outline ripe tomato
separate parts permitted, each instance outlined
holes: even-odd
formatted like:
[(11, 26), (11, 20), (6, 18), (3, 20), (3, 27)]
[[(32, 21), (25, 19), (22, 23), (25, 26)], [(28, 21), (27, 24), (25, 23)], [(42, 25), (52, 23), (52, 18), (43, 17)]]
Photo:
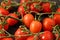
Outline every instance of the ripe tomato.
[(30, 31), (33, 33), (37, 33), (41, 31), (42, 27), (42, 26), (41, 22), (40, 22), (36, 20), (34, 21), (32, 21), (30, 25)]
[[(16, 32), (15, 31), (15, 36), (24, 35), (28, 34), (28, 32), (25, 32), (21, 31), (25, 29), (22, 28), (18, 28)], [(15, 40), (26, 40), (27, 36), (21, 36), (20, 38), (18, 37), (15, 38)]]
[(28, 2), (28, 0), (20, 0), (20, 4), (22, 4)]
[[(15, 25), (18, 21), (12, 18), (9, 18), (5, 21), (11, 26)], [(18, 17), (15, 13), (11, 13), (11, 14), (8, 15), (15, 18), (19, 18)]]
[[(7, 23), (5, 26), (4, 24), (4, 29), (7, 30), (8, 30), (9, 26)], [(0, 23), (0, 31), (2, 29), (2, 25)]]
[(25, 15), (26, 14), (25, 11), (24, 5), (23, 7), (22, 5), (18, 7), (18, 11), (21, 15)]
[[(60, 25), (60, 20), (59, 22), (60, 18), (60, 14), (55, 14), (53, 20), (54, 18), (55, 23), (59, 25)], [(56, 11), (56, 12), (60, 12), (60, 8), (59, 7)]]
[(39, 12), (41, 9), (40, 5), (36, 2), (35, 2), (31, 4), (30, 9), (32, 11)]
[(11, 4), (11, 0), (7, 0), (7, 2), (5, 1), (1, 2), (1, 6), (4, 7), (9, 6)]
[(1, 40), (14, 40), (11, 38), (4, 38)]
[(60, 12), (60, 8), (58, 8), (56, 12)]
[(8, 11), (3, 8), (0, 8), (0, 14), (4, 15), (8, 15), (10, 13)]
[[(57, 38), (59, 36), (56, 32), (55, 37)], [(59, 39), (57, 40), (60, 40), (60, 36)]]
[(6, 6), (5, 2), (1, 2), (1, 6), (4, 7)]
[[(7, 35), (3, 32), (5, 31), (0, 30), (0, 37), (2, 36), (6, 36)], [(3, 39), (1, 37), (0, 39), (1, 40)]]
[(23, 23), (29, 28), (31, 23), (34, 19), (33, 15), (31, 14), (26, 14), (23, 18)]
[(45, 13), (46, 12), (51, 12), (50, 3), (49, 2), (46, 2), (42, 3), (43, 12)]
[[(34, 40), (35, 39), (34, 36), (30, 36), (26, 39), (29, 40)], [(36, 37), (36, 40), (38, 40), (38, 37)]]
[(55, 14), (53, 20), (54, 18), (55, 23), (59, 25), (60, 25), (60, 14)]
[(48, 31), (44, 31), (43, 35), (40, 36), (40, 40), (54, 40), (54, 37), (52, 33)]
[(46, 31), (52, 31), (52, 29), (55, 25), (55, 21), (53, 19), (49, 18), (45, 18), (43, 21), (43, 29)]

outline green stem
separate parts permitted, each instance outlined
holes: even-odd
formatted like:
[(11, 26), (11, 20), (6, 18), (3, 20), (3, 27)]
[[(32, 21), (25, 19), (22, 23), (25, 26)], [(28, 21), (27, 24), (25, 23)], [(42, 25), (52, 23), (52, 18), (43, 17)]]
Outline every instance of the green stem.
[(6, 19), (11, 18), (16, 19), (14, 20), (22, 21), (22, 19), (16, 18), (9, 16), (7, 16)]
[(1, 30), (5, 31), (9, 36), (13, 35), (11, 34), (4, 29)]

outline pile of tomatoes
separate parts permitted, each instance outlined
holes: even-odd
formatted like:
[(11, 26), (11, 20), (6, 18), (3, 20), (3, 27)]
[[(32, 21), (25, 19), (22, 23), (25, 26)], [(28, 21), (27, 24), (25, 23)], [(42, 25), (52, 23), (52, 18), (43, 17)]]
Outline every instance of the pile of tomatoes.
[[(12, 0), (5, 0), (1, 2), (0, 9), (0, 40), (60, 40), (60, 10), (59, 5), (56, 4), (56, 2), (45, 0), (20, 0), (20, 3), (18, 3)], [(10, 33), (11, 32), (13, 32), (13, 33), (14, 34)], [(12, 28), (13, 30), (9, 29)], [(16, 31), (14, 32), (12, 31)]]

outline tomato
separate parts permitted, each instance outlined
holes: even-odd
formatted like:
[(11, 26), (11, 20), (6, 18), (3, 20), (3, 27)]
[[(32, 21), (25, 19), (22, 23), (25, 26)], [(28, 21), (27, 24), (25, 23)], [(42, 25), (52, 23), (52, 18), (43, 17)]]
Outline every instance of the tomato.
[(20, 4), (22, 4), (28, 2), (30, 0), (20, 0)]
[(10, 13), (8, 11), (3, 8), (0, 8), (0, 14), (4, 15), (8, 15)]
[(41, 31), (42, 27), (42, 26), (41, 22), (40, 22), (36, 20), (34, 21), (32, 21), (30, 25), (30, 31), (33, 33), (37, 33)]
[(44, 31), (52, 31), (52, 29), (55, 25), (55, 21), (53, 19), (49, 18), (45, 18), (43, 21), (43, 27)]
[(50, 4), (51, 5), (49, 2), (45, 2), (43, 3), (42, 4), (43, 12), (46, 13), (47, 12), (51, 12)]
[[(0, 37), (2, 36), (6, 36), (7, 35), (3, 32), (5, 31), (0, 30)], [(1, 37), (0, 39), (1, 40), (3, 39)]]
[(60, 14), (55, 14), (53, 20), (54, 18), (55, 23), (59, 25), (60, 25)]
[(60, 12), (60, 8), (59, 7), (56, 11), (56, 12)]
[[(15, 36), (24, 35), (28, 34), (28, 32), (25, 32), (21, 31), (25, 29), (22, 28), (18, 28), (16, 32), (15, 31)], [(18, 37), (15, 38), (15, 40), (26, 40), (27, 36), (21, 36), (20, 38)]]
[(31, 14), (26, 14), (23, 18), (23, 23), (29, 28), (31, 23), (34, 19), (33, 15)]
[[(7, 30), (8, 30), (9, 26), (7, 23), (5, 26), (4, 24), (4, 29)], [(0, 25), (0, 31), (2, 29), (2, 25)]]
[[(60, 18), (60, 14), (55, 13), (57, 14), (54, 15), (54, 18), (53, 18), (56, 24), (60, 25), (60, 20), (59, 22)], [(60, 8), (59, 8), (55, 11), (58, 12), (60, 12)]]
[(6, 21), (10, 26), (11, 26), (15, 25), (18, 21), (14, 19), (13, 18), (17, 18), (18, 18), (17, 14), (13, 13), (9, 14), (9, 16), (14, 17), (12, 18), (8, 18)]
[(40, 5), (36, 2), (32, 3), (30, 6), (30, 10), (32, 11), (39, 12), (41, 9)]
[[(56, 32), (55, 37), (57, 38), (59, 36)], [(60, 36), (59, 39), (57, 40), (60, 40)]]
[(11, 38), (4, 38), (1, 40), (14, 40)]
[[(30, 36), (26, 39), (29, 40), (34, 40), (35, 39), (34, 36)], [(38, 37), (36, 37), (36, 40), (38, 40)]]
[(54, 37), (52, 33), (48, 31), (44, 31), (43, 35), (41, 37), (40, 35), (40, 40), (54, 40)]
[(5, 2), (1, 2), (1, 6), (4, 7), (6, 6)]
[(22, 5), (18, 7), (18, 11), (21, 15), (25, 15), (26, 14), (25, 11), (24, 5), (23, 7)]
[(11, 4), (11, 0), (7, 0), (7, 2), (5, 1), (1, 2), (1, 6), (4, 7), (5, 7)]

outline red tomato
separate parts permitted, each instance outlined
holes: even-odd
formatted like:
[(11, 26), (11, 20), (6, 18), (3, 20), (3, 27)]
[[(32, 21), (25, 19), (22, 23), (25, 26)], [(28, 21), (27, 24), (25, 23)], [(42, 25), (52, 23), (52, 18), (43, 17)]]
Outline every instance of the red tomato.
[[(8, 30), (9, 26), (7, 23), (4, 27), (5, 30)], [(0, 25), (0, 31), (2, 29), (2, 25)]]
[(21, 15), (25, 15), (26, 14), (25, 11), (24, 5), (23, 7), (22, 5), (18, 7), (18, 11)]
[(1, 6), (4, 7), (9, 6), (11, 4), (11, 0), (8, 0), (8, 2), (3, 1), (5, 2), (1, 2)]
[(54, 40), (54, 37), (52, 33), (48, 31), (44, 31), (43, 35), (40, 36), (40, 40)]
[[(59, 36), (56, 32), (55, 37), (57, 38)], [(60, 40), (60, 36), (59, 39), (57, 40)]]
[[(34, 36), (31, 36), (26, 39), (28, 40), (34, 40), (35, 39)], [(39, 40), (37, 36), (36, 39), (37, 40)]]
[(8, 15), (10, 13), (8, 11), (3, 8), (0, 8), (0, 14), (4, 15)]
[(56, 12), (60, 12), (60, 8), (58, 8)]
[(55, 25), (55, 21), (53, 19), (49, 18), (45, 18), (43, 21), (43, 29), (46, 31), (52, 31), (52, 29)]
[(1, 2), (1, 6), (4, 7), (6, 6), (5, 2)]
[(28, 2), (28, 0), (20, 0), (20, 4), (22, 4)]
[(4, 38), (1, 40), (14, 40), (11, 38)]
[(59, 25), (60, 25), (60, 14), (55, 14), (53, 20), (54, 18), (55, 23)]
[[(28, 32), (25, 32), (21, 31), (25, 29), (22, 28), (18, 28), (16, 32), (15, 31), (15, 36), (24, 35), (28, 34)], [(15, 40), (26, 40), (27, 36), (21, 36), (20, 38), (18, 37), (15, 38)]]
[[(57, 23), (56, 24), (60, 25), (60, 20), (59, 22), (60, 18), (60, 14), (55, 14), (53, 19), (55, 19), (53, 20)], [(58, 8), (56, 12), (60, 12), (60, 8)]]
[(40, 10), (40, 5), (36, 2), (35, 2), (31, 4), (30, 9), (32, 11), (39, 12)]
[(46, 12), (51, 12), (50, 3), (49, 2), (46, 2), (42, 3), (43, 12), (45, 13)]
[[(18, 21), (12, 18), (9, 18), (6, 20), (9, 25), (11, 26), (15, 25)], [(15, 18), (19, 18), (18, 17), (15, 13), (11, 13), (11, 14), (8, 15)]]
[[(3, 32), (5, 31), (0, 30), (0, 37), (2, 36), (6, 36), (7, 35)], [(1, 37), (0, 39), (1, 40), (3, 39)]]
[(34, 21), (32, 21), (30, 25), (30, 31), (33, 33), (37, 33), (41, 31), (42, 27), (42, 26), (41, 22), (40, 22), (36, 20)]
[(26, 14), (23, 18), (23, 23), (29, 28), (31, 23), (34, 19), (33, 15), (31, 14)]

